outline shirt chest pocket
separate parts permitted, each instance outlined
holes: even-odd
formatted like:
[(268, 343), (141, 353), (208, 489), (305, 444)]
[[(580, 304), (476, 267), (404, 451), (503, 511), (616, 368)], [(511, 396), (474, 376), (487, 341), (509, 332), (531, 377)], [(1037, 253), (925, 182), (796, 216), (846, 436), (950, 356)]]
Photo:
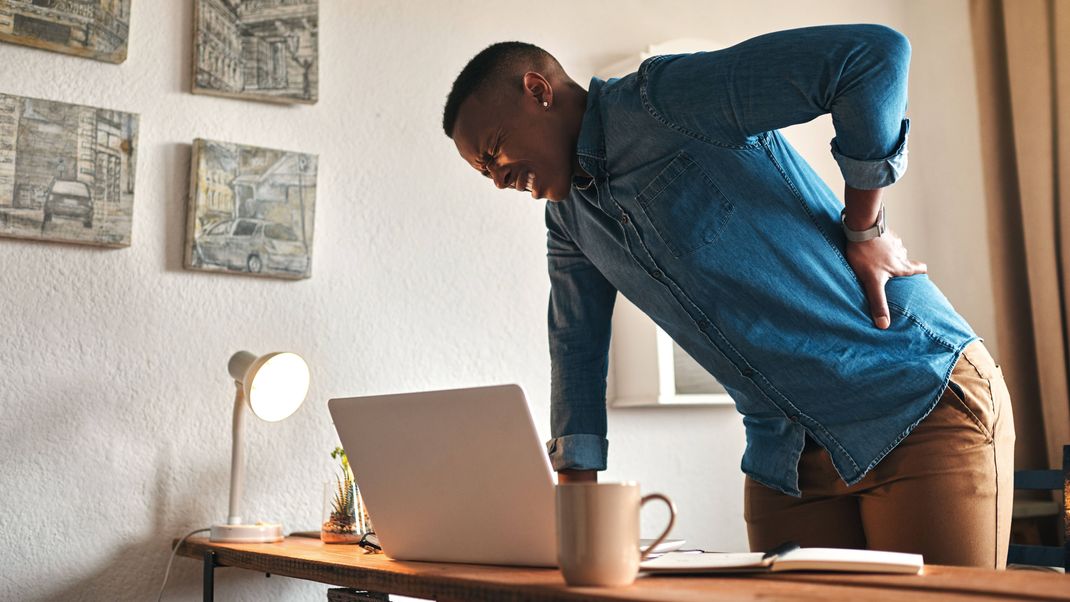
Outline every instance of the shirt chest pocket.
[(678, 258), (691, 253), (717, 240), (727, 225), (734, 211), (734, 207), (693, 159), (684, 152), (680, 152), (635, 198), (661, 239), (673, 256)]

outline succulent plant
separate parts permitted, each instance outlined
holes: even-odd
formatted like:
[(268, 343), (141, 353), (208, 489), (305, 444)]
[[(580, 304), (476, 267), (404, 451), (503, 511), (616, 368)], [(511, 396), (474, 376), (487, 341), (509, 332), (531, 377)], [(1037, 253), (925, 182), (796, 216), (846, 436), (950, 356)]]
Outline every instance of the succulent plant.
[(336, 479), (336, 489), (332, 503), (332, 510), (329, 522), (333, 530), (340, 532), (351, 532), (355, 530), (356, 520), (355, 506), (356, 502), (356, 490), (354, 477), (344, 451), (340, 446), (330, 453), (333, 459), (340, 459), (341, 473)]

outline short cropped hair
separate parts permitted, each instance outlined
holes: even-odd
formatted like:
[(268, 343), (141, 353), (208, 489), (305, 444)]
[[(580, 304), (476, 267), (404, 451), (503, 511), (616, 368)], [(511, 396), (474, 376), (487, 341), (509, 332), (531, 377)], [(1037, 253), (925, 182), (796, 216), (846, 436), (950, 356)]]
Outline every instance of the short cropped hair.
[(549, 69), (561, 69), (560, 65), (554, 57), (540, 47), (528, 43), (512, 41), (496, 43), (486, 48), (472, 58), (456, 78), (446, 101), (443, 118), (443, 128), (447, 136), (452, 138), (459, 109), (463, 102), (477, 92), (497, 88), (502, 91), (514, 82), (514, 78), (528, 71), (545, 71)]

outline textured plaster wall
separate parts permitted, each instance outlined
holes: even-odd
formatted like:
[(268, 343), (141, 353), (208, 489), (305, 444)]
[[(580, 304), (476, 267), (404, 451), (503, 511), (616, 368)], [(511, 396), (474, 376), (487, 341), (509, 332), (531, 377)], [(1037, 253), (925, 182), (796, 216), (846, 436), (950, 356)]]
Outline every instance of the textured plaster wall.
[[(120, 66), (0, 44), (0, 91), (141, 113), (141, 131), (132, 248), (114, 250), (0, 239), (0, 600), (134, 600), (156, 595), (171, 538), (224, 518), (227, 502), (232, 388), (224, 364), (235, 350), (297, 350), (309, 360), (313, 379), (309, 399), (291, 419), (273, 425), (249, 418), (245, 517), (282, 520), (290, 530), (316, 528), (336, 438), (325, 405), (332, 396), (518, 381), (527, 389), (541, 436), (548, 436), (548, 362), (545, 339), (546, 280), (541, 206), (520, 194), (496, 191), (462, 164), (439, 128), (441, 104), (456, 72), (473, 53), (498, 39), (529, 39), (554, 51), (578, 81), (651, 43), (678, 37), (705, 37), (729, 44), (764, 31), (825, 22), (881, 22), (900, 28), (915, 41), (911, 175), (889, 193), (890, 219), (982, 334), (993, 330), (984, 246), (977, 178), (976, 122), (964, 2), (768, 2), (420, 2), (321, 0), (321, 102), (297, 108), (190, 95), (191, 11), (188, 1), (140, 0), (134, 3), (129, 59)], [(313, 278), (292, 282), (190, 272), (181, 269), (190, 143), (195, 136), (314, 153), (320, 156)], [(732, 409), (610, 410), (611, 466), (606, 479), (632, 479), (675, 496), (682, 514), (675, 534), (715, 550), (746, 547), (739, 459), (744, 443), (739, 419)], [(321, 600), (325, 586), (225, 569), (217, 577), (219, 600)], [(841, 186), (826, 147), (832, 131), (825, 119), (790, 134), (836, 189)], [(189, 559), (178, 559), (167, 599), (199, 600), (200, 566)], [(961, 232), (950, 223), (964, 215), (973, 221)], [(649, 532), (662, 519), (651, 510)]]

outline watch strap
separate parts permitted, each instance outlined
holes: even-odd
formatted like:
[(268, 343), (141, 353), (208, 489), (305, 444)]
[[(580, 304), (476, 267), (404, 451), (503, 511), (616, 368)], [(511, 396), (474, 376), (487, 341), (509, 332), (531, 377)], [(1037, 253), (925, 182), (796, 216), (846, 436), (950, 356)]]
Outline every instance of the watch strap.
[(845, 234), (847, 239), (852, 242), (863, 242), (882, 236), (886, 231), (886, 226), (884, 206), (882, 205), (879, 211), (876, 223), (871, 227), (867, 229), (859, 231), (850, 229), (846, 224), (846, 207), (841, 212), (841, 225)]

